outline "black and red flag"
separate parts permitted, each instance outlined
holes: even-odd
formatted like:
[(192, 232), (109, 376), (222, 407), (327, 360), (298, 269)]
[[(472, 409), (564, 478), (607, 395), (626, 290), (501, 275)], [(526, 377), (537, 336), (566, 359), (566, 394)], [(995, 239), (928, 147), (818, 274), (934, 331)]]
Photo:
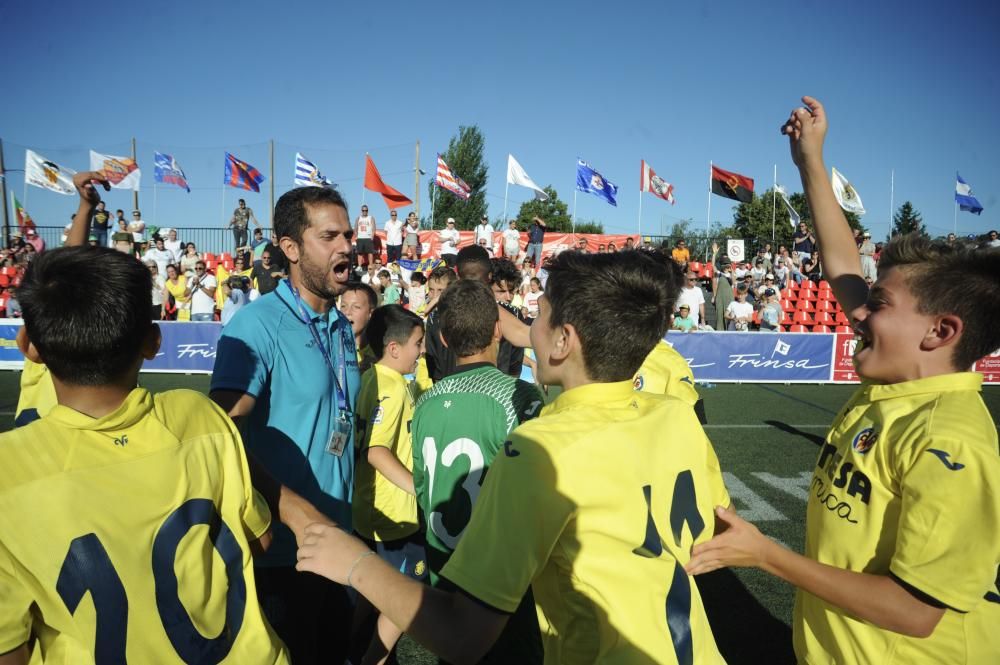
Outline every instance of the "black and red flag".
[(754, 182), (751, 178), (721, 169), (713, 165), (711, 175), (711, 192), (717, 195), (747, 203), (752, 202), (754, 187)]

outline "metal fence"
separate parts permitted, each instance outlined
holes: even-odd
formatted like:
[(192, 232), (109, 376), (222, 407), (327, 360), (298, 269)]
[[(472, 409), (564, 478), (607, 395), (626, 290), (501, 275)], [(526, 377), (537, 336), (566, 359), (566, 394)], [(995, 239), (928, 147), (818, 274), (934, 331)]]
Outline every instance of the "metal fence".
[[(233, 253), (236, 246), (232, 230), (221, 228), (201, 228), (169, 227), (177, 231), (177, 239), (185, 246), (189, 241), (194, 243), (199, 253), (208, 252), (218, 254), (224, 252)], [(35, 229), (44, 242), (47, 249), (62, 246), (65, 240), (66, 229), (60, 227), (40, 226)], [(271, 228), (263, 228), (263, 237), (270, 240)], [(253, 228), (248, 230), (248, 242), (253, 240)], [(147, 242), (151, 242), (151, 235), (148, 230), (144, 235)], [(108, 246), (111, 245), (112, 231), (108, 232)], [(166, 227), (163, 227), (163, 235), (166, 239)]]

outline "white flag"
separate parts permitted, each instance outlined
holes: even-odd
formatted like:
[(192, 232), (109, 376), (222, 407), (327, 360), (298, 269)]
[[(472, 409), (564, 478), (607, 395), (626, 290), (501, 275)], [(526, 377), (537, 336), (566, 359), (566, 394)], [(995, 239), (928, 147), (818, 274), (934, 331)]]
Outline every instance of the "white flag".
[(793, 229), (797, 227), (801, 219), (799, 214), (793, 208), (788, 198), (786, 190), (781, 185), (776, 185), (775, 189), (782, 199), (789, 213), (790, 223)]
[(535, 191), (535, 199), (544, 201), (548, 200), (548, 196), (527, 174), (513, 156), (509, 154), (508, 157), (507, 182), (513, 184), (529, 188)]
[(832, 168), (832, 185), (835, 196), (839, 204), (845, 211), (860, 215), (865, 215), (865, 210), (863, 204), (858, 193), (844, 176), (834, 168)]
[(26, 150), (25, 171), (25, 179), (28, 184), (66, 195), (72, 195), (76, 193), (75, 187), (73, 186), (72, 179), (76, 172), (72, 170), (59, 165), (30, 150)]
[(329, 186), (336, 188), (334, 184), (319, 171), (317, 166), (310, 161), (303, 155), (297, 152), (295, 159), (295, 167), (294, 184), (296, 187), (305, 186)]
[(135, 160), (130, 157), (121, 157), (101, 154), (90, 150), (90, 170), (104, 173), (112, 188), (139, 190), (140, 184), (141, 172)]

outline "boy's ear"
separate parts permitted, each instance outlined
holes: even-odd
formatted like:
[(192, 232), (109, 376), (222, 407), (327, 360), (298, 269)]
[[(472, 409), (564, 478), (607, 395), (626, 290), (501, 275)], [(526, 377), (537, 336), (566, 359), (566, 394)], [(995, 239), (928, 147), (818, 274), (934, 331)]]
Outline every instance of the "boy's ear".
[(934, 327), (929, 330), (922, 342), (922, 347), (926, 350), (932, 350), (949, 346), (956, 344), (960, 338), (964, 330), (964, 323), (959, 316), (951, 314), (947, 314), (939, 317), (935, 323)]
[(501, 327), (498, 319), (494, 326), (494, 329), (492, 337), (492, 344), (496, 345), (501, 341), (502, 337)]
[(146, 360), (153, 360), (156, 356), (160, 348), (162, 341), (161, 331), (158, 324), (153, 324), (151, 328), (147, 333), (140, 348), (140, 354)]
[(550, 362), (555, 361), (564, 361), (570, 356), (574, 349), (579, 347), (579, 340), (574, 327), (570, 324), (563, 324), (553, 329), (554, 338), (550, 354)]
[(26, 328), (22, 325), (16, 335), (16, 343), (18, 348), (25, 357), (32, 362), (40, 364), (44, 362), (41, 358), (36, 348), (27, 336)]

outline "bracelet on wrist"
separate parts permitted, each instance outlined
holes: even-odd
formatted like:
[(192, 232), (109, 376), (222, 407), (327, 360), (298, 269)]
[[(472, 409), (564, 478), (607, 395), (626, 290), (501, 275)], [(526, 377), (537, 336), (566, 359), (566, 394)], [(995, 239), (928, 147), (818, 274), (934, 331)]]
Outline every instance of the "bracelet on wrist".
[(353, 588), (352, 580), (352, 576), (360, 562), (369, 556), (377, 554), (373, 550), (368, 550), (357, 557), (351, 566), (348, 573), (346, 580), (347, 586)]

